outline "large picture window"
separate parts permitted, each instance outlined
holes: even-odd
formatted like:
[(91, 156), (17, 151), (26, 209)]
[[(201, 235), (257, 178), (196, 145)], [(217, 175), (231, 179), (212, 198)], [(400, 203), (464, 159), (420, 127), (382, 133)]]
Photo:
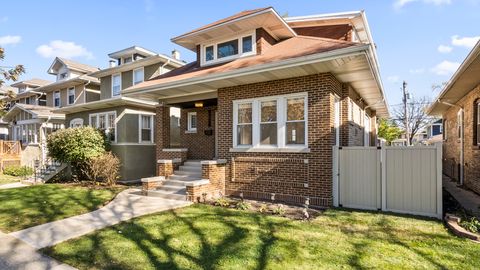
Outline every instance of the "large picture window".
[(304, 93), (292, 95), (269, 97), (250, 100), (246, 100), (234, 101), (234, 147), (245, 148), (305, 148), (307, 144), (307, 95)]

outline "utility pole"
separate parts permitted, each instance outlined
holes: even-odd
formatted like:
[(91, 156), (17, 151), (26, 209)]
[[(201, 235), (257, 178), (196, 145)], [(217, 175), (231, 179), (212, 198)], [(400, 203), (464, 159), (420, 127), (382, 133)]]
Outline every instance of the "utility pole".
[(406, 89), (407, 84), (404, 80), (403, 82), (402, 89), (403, 93), (403, 97), (404, 115), (404, 121), (405, 131), (407, 142), (407, 146), (410, 146), (409, 127), (408, 123), (408, 110), (407, 106), (408, 100), (408, 93)]

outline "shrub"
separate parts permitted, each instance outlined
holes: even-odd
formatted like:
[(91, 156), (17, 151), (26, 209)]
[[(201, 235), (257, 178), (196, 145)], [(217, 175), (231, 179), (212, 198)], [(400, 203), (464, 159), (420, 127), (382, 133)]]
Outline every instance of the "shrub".
[(101, 131), (90, 127), (80, 127), (78, 128), (71, 128), (59, 130), (49, 135), (47, 139), (47, 145), (50, 156), (59, 161), (64, 162), (73, 163), (73, 164), (85, 162), (94, 157), (97, 157), (105, 153), (108, 146), (105, 136)]
[(473, 217), (469, 218), (471, 219), (462, 219), (462, 221), (460, 223), (461, 226), (467, 230), (471, 232), (476, 233), (480, 232), (480, 222), (477, 218)]
[(251, 208), (251, 205), (249, 203), (242, 201), (240, 202), (238, 202), (236, 206), (237, 209), (242, 210), (247, 210)]
[(114, 185), (119, 176), (119, 171), (121, 163), (118, 157), (111, 153), (110, 151), (99, 156), (90, 158), (85, 165), (85, 174), (93, 181), (106, 183), (108, 185)]
[(284, 215), (286, 211), (283, 205), (279, 205), (273, 209), (273, 214), (282, 216), (283, 215)]
[(3, 173), (3, 174), (13, 176), (29, 176), (33, 174), (34, 172), (35, 171), (31, 168), (26, 166), (11, 166), (4, 168)]
[(259, 208), (258, 207), (258, 211), (261, 213), (264, 213), (268, 211), (268, 206), (265, 204), (261, 204)]
[(216, 199), (215, 204), (216, 206), (227, 207), (231, 204), (230, 203), (225, 197), (221, 197), (221, 198)]

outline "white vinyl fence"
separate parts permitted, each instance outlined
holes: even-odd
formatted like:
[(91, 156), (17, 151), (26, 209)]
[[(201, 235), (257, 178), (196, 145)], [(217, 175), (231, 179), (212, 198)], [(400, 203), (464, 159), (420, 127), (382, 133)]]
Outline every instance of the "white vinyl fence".
[(440, 143), (434, 146), (394, 147), (334, 147), (333, 172), (334, 176), (333, 189), (334, 206), (340, 206), (350, 208), (387, 211), (442, 218), (442, 167), (441, 163), (442, 147)]

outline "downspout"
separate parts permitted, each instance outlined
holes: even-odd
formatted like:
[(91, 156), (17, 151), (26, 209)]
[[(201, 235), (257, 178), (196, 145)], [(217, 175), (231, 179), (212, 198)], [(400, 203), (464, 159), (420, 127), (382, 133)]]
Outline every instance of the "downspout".
[[(462, 122), (460, 133), (460, 159), (459, 164), (460, 162), (460, 168), (459, 172), (460, 174), (459, 178), (460, 182), (460, 185), (463, 186), (464, 182), (464, 130), (465, 126), (464, 119), (464, 108), (458, 105), (449, 103), (444, 101), (442, 101), (439, 99), (441, 98), (437, 99), (437, 102), (444, 104), (451, 107), (455, 107), (459, 108), (461, 115), (461, 124)], [(444, 132), (448, 132), (445, 129)]]

